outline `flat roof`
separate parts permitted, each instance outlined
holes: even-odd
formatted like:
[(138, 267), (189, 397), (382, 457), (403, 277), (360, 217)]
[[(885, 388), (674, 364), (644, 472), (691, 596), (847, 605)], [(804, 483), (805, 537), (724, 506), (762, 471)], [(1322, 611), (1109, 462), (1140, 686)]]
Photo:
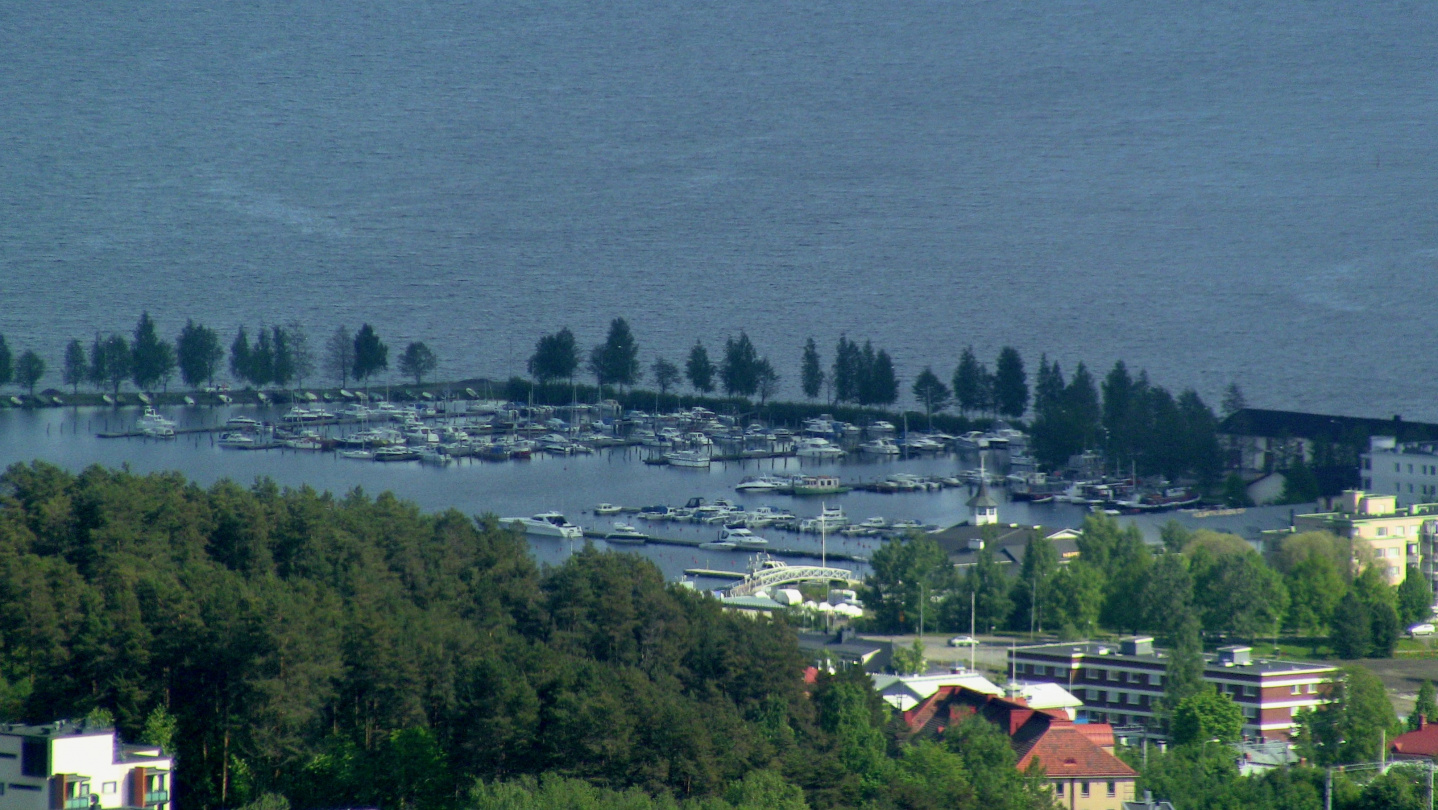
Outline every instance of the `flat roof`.
[(45, 724), (30, 725), (16, 723), (0, 724), (0, 735), (31, 737), (47, 737), (52, 738), (109, 734), (115, 733), (112, 726), (93, 725), (83, 720), (63, 720)]
[[(1082, 656), (1086, 664), (1096, 661), (1111, 661), (1121, 664), (1129, 664), (1149, 666), (1166, 665), (1168, 658), (1163, 650), (1155, 649), (1154, 653), (1145, 655), (1128, 655), (1121, 653), (1119, 644), (1096, 642), (1073, 642), (1014, 648), (1013, 654), (1034, 654), (1069, 659)], [(1243, 674), (1251, 673), (1270, 674), (1293, 672), (1318, 672), (1336, 670), (1335, 666), (1325, 663), (1292, 661), (1254, 657), (1248, 665), (1226, 666), (1218, 662), (1217, 656), (1205, 655), (1205, 670), (1224, 673)]]

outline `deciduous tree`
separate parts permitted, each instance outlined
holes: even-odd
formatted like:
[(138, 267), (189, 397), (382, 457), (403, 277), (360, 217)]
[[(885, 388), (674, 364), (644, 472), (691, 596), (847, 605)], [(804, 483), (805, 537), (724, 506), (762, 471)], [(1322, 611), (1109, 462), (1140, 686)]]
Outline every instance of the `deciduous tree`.
[(650, 372), (654, 383), (661, 393), (666, 394), (670, 388), (678, 384), (681, 378), (680, 371), (675, 364), (662, 357), (656, 357), (651, 366)]
[(947, 407), (949, 399), (949, 391), (947, 387), (927, 365), (915, 379), (912, 388), (913, 395), (918, 402), (923, 405), (930, 427), (932, 427), (932, 414), (936, 411), (940, 411)]
[(1404, 580), (1398, 587), (1396, 596), (1397, 608), (1401, 625), (1405, 628), (1430, 617), (1434, 601), (1434, 596), (1431, 584), (1422, 574), (1416, 566), (1407, 566)]
[(205, 384), (213, 384), (213, 378), (224, 355), (218, 334), (213, 330), (188, 320), (176, 339), (176, 358), (182, 380), (185, 384), (193, 389)]
[(555, 333), (543, 336), (538, 340), (535, 351), (528, 361), (528, 369), (531, 376), (541, 384), (564, 379), (571, 379), (578, 367), (579, 362), (577, 342), (572, 332), (566, 327)]
[(1216, 740), (1221, 743), (1231, 743), (1239, 739), (1244, 723), (1242, 711), (1229, 695), (1220, 693), (1210, 685), (1197, 694), (1189, 696), (1179, 701), (1173, 712), (1171, 729), (1174, 743), (1180, 745)]
[(8, 385), (12, 381), (14, 372), (12, 355), (3, 335), (0, 335), (0, 386)]
[(416, 341), (408, 344), (399, 359), (398, 366), (401, 373), (415, 379), (416, 386), (423, 385), (423, 377), (434, 371), (438, 364), (438, 359), (434, 353), (425, 343)]
[(87, 380), (88, 366), (85, 350), (80, 340), (73, 339), (66, 345), (62, 374), (63, 384), (71, 385), (73, 393), (78, 394), (78, 386)]
[(132, 354), (125, 338), (119, 334), (113, 334), (104, 340), (100, 347), (98, 368), (103, 375), (102, 382), (110, 386), (113, 395), (118, 395), (121, 385), (131, 377), (131, 368)]
[(334, 378), (338, 379), (342, 388), (347, 384), (354, 362), (354, 339), (347, 328), (340, 325), (327, 340), (324, 366), (326, 371)]
[(1411, 731), (1418, 730), (1420, 717), (1426, 721), (1438, 721), (1438, 702), (1435, 702), (1435, 687), (1432, 679), (1424, 679), (1421, 684), (1417, 693), (1414, 707), (1407, 720), (1407, 728)]
[(694, 390), (704, 394), (714, 391), (714, 385), (713, 381), (715, 370), (706, 350), (700, 341), (697, 341), (690, 351), (686, 363), (685, 371), (687, 379)]
[(45, 364), (42, 358), (32, 350), (26, 350), (19, 358), (16, 364), (16, 380), (17, 384), (26, 388), (30, 396), (34, 397), (34, 390), (36, 385), (45, 373)]

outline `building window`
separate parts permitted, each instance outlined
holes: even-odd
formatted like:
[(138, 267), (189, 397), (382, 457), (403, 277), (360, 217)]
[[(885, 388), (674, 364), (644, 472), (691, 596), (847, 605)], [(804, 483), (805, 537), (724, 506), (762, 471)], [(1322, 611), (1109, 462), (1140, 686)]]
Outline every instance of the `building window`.
[(1116, 671), (1109, 670), (1105, 672), (1105, 676), (1107, 680), (1112, 681), (1116, 680)]
[(1252, 697), (1256, 696), (1257, 692), (1256, 687), (1252, 686), (1243, 686), (1243, 695), (1246, 697)]
[(1034, 674), (1041, 676), (1047, 674), (1047, 667), (1044, 665), (1034, 665)]
[(1064, 786), (1064, 782), (1059, 781), (1055, 783), (1055, 788), (1057, 796), (1063, 797), (1065, 789)]
[(117, 792), (117, 782), (112, 781), (102, 783), (102, 794), (113, 794)]
[(1301, 694), (1302, 689), (1301, 685), (1293, 685), (1291, 688), (1291, 695), (1297, 695)]
[(1317, 691), (1316, 688), (1316, 684), (1313, 683), (1309, 683), (1306, 690), (1308, 694), (1313, 694)]
[(1106, 788), (1107, 793), (1105, 794), (1109, 797), (1113, 797), (1116, 796), (1116, 781), (1108, 781)]
[(1082, 797), (1090, 797), (1090, 783), (1087, 781), (1082, 781), (1080, 784), (1080, 791)]

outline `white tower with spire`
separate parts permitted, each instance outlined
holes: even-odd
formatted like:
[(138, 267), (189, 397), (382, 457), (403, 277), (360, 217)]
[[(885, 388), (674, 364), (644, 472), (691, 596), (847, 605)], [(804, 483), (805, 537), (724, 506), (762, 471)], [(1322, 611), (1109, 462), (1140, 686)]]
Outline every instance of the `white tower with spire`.
[(981, 457), (981, 466), (980, 485), (978, 491), (967, 503), (971, 511), (970, 525), (980, 526), (997, 524), (997, 501), (987, 492), (986, 477)]

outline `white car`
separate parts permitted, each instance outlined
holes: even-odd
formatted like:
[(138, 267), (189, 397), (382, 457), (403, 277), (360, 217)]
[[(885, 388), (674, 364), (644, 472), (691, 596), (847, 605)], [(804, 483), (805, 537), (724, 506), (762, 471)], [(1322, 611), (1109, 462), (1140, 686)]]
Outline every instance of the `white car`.
[(1435, 633), (1435, 625), (1432, 623), (1419, 623), (1408, 628), (1409, 634), (1413, 636), (1432, 635)]
[(973, 646), (978, 644), (977, 640), (971, 636), (956, 636), (949, 639), (947, 643), (949, 647)]

